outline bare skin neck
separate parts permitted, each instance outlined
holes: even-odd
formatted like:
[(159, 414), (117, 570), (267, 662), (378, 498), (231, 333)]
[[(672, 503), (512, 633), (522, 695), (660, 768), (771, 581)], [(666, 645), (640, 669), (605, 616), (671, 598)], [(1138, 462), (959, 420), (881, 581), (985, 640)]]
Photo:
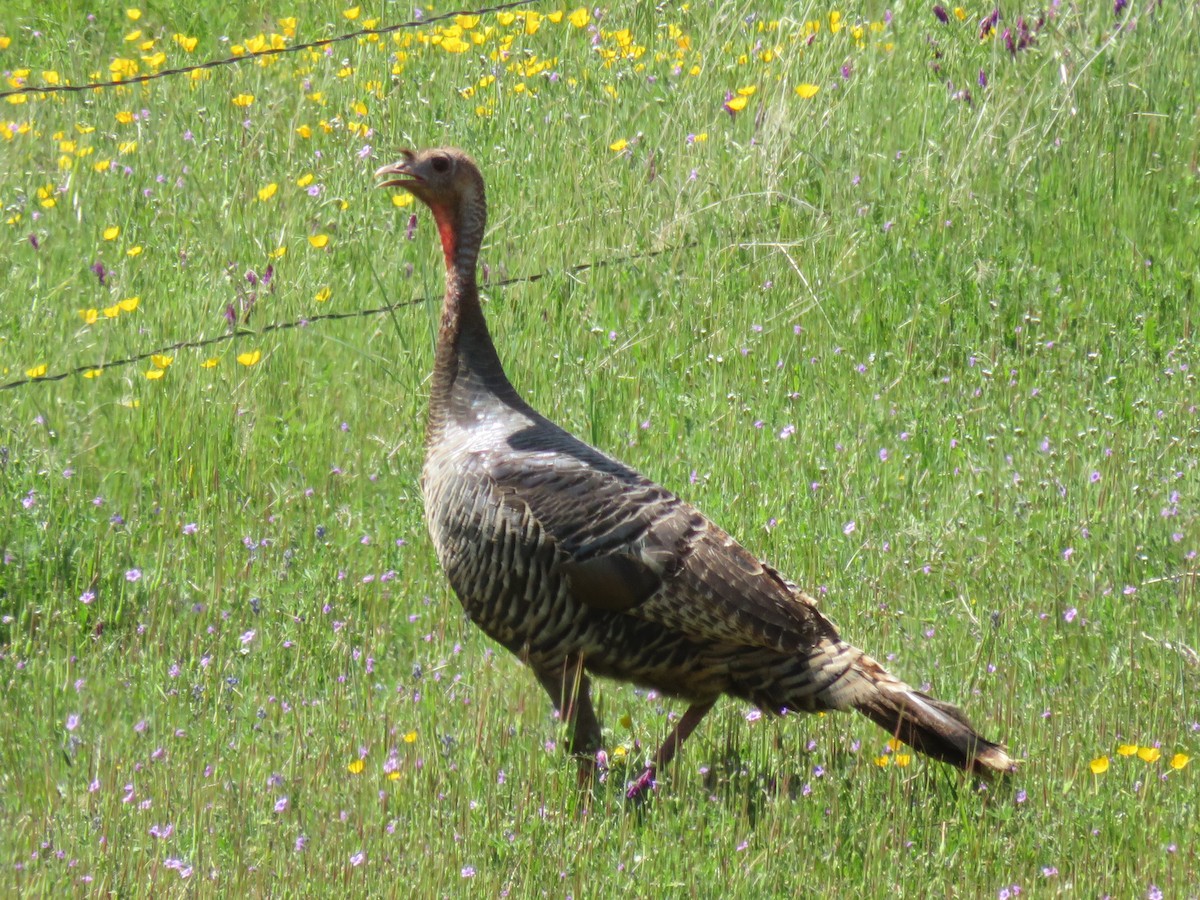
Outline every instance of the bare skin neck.
[(481, 184), (478, 190), (461, 198), (458, 204), (430, 204), (441, 240), (446, 266), (446, 284), (433, 378), (427, 439), (431, 442), (444, 429), (449, 417), (462, 417), (469, 413), (471, 395), (483, 390), (510, 405), (525, 407), (505, 375), (482, 312), (476, 278), (476, 268), (486, 220), (486, 207)]

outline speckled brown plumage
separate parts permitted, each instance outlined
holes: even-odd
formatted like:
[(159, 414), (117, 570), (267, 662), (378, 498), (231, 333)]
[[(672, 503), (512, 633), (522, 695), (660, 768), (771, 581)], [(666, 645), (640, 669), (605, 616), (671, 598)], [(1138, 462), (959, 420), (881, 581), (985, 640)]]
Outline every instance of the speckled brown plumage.
[(751, 554), (691, 506), (630, 468), (583, 443), (532, 409), (508, 382), (483, 318), (476, 282), (476, 263), (486, 221), (484, 182), (475, 163), (459, 149), (443, 148), (411, 153), (377, 173), (384, 185), (406, 188), (431, 209), (442, 240), (447, 275), (429, 413), (423, 485), (429, 529), (439, 560), (470, 619), (531, 667), (555, 705), (573, 724), (572, 752), (590, 757), (601, 747), (601, 731), (589, 696), (589, 673), (633, 682), (688, 701), (689, 708), (631, 793), (644, 790), (722, 693), (742, 698), (769, 712), (856, 709), (921, 752), (973, 772), (1009, 772), (1015, 764), (1001, 747), (980, 737), (959, 710), (913, 689), (886, 672), (875, 660), (844, 641), (808, 595)]

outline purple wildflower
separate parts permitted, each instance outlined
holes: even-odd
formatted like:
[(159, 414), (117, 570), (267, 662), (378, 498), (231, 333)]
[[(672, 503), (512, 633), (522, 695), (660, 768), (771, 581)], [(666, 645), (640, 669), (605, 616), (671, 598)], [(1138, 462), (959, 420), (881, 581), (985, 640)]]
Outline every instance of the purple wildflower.
[(985, 38), (991, 34), (1000, 20), (1001, 16), (998, 6), (993, 12), (983, 19), (980, 24), (979, 35), (980, 39)]

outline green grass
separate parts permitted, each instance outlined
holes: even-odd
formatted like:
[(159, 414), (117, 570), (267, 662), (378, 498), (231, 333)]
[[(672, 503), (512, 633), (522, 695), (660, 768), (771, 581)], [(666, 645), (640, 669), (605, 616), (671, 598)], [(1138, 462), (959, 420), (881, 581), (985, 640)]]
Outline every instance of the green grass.
[[(391, 37), (127, 88), (0, 102), (0, 382), (25, 382), (0, 392), (0, 716), (0, 888), (5, 894), (284, 895), (915, 895), (1200, 895), (1195, 761), (1176, 772), (1170, 759), (1199, 756), (1200, 418), (1195, 335), (1200, 252), (1198, 15), (1194, 4), (1122, 11), (1061, 5), (1016, 55), (977, 33), (984, 6), (942, 24), (925, 8), (846, 10), (835, 33), (826, 7), (763, 3), (675, 6), (611, 5), (599, 40), (568, 22), (483, 19), (486, 41), (461, 53)], [(609, 745), (629, 758), (586, 803), (547, 701), (528, 673), (464, 621), (425, 536), (418, 482), (436, 301), (442, 276), (431, 222), (374, 189), (371, 173), (404, 145), (465, 146), (487, 175), (492, 217), (484, 253), (491, 281), (546, 272), (545, 279), (487, 290), (487, 313), (513, 382), (547, 415), (678, 491), (812, 592), (849, 639), (966, 712), (1026, 762), (1015, 779), (982, 792), (937, 763), (877, 766), (887, 736), (855, 716), (749, 721), (741, 703), (720, 703), (645, 807), (628, 808), (619, 789), (682, 708), (624, 685), (600, 687)], [(232, 4), (147, 6), (136, 24), (122, 10), (17, 1), (6, 6), (0, 68), (84, 83), (118, 56), (139, 61), (162, 49), (167, 67), (216, 57), (295, 15), (295, 43), (401, 20), (408, 10), (367, 4), (353, 23), (325, 4), (297, 2), (256, 20)], [(161, 379), (121, 360), (183, 341), (230, 336), (229, 306), (247, 333), (173, 356)], [(721, 109), (728, 91), (757, 87), (739, 114)], [(576, 274), (577, 263), (666, 251)], [(1121, 744), (1161, 749), (1159, 760), (1117, 755)], [(396, 303), (393, 314), (318, 319)], [(99, 377), (52, 376), (94, 365)], [(136, 311), (103, 312), (135, 296)], [(190, 56), (171, 37), (198, 38)]]

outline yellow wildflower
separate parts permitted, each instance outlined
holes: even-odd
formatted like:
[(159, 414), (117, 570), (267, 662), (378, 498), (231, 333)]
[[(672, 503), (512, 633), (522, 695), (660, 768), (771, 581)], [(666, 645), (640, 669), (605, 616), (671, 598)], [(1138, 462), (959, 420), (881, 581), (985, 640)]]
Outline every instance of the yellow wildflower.
[(136, 61), (131, 59), (117, 57), (110, 63), (109, 68), (110, 73), (114, 76), (114, 80), (121, 80), (134, 77), (138, 74), (139, 69)]
[(1161, 756), (1161, 749), (1154, 747), (1140, 747), (1137, 752), (1138, 757), (1147, 763), (1155, 763)]
[(261, 360), (262, 355), (261, 350), (255, 350), (247, 352), (237, 355), (237, 361), (242, 365), (248, 367), (255, 365)]
[(325, 234), (316, 234), (308, 236), (308, 240), (311, 246), (317, 249), (321, 249), (327, 246), (329, 242), (329, 237)]
[(1108, 771), (1109, 765), (1109, 758), (1106, 756), (1101, 756), (1092, 760), (1089, 764), (1089, 766), (1093, 774), (1100, 775)]
[(818, 85), (807, 83), (796, 86), (795, 91), (797, 95), (804, 99), (810, 99), (816, 95), (820, 89)]

